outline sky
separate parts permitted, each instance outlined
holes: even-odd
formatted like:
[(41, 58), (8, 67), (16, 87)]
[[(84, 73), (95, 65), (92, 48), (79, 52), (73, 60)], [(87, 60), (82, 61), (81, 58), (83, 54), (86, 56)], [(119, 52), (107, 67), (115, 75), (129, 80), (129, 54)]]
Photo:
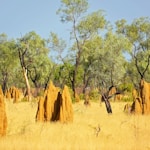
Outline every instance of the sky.
[[(7, 34), (8, 38), (19, 38), (27, 33), (31, 31), (35, 31), (38, 34), (43, 38), (48, 38), (50, 34), (50, 32), (54, 32), (58, 34), (60, 38), (68, 38), (65, 36), (68, 36), (67, 31), (69, 34), (70, 27), (66, 24), (62, 24), (60, 21), (60, 16), (56, 15), (56, 11), (60, 8), (61, 4), (61, 0), (0, 0), (0, 34), (4, 33)], [(112, 23), (110, 24), (114, 24), (117, 20), (124, 19), (128, 21), (130, 23), (135, 19), (139, 18), (140, 17), (150, 17), (150, 12), (149, 8), (150, 4), (150, 0), (89, 0), (89, 7), (88, 11), (93, 12), (99, 10), (104, 10), (106, 15), (106, 19)]]

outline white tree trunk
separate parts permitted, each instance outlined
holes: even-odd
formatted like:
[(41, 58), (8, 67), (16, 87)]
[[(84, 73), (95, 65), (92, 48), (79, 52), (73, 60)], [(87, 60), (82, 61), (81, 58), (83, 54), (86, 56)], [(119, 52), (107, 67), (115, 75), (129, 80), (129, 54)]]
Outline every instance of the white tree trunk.
[(24, 66), (23, 69), (23, 73), (25, 80), (26, 84), (27, 92), (28, 101), (31, 101), (31, 91), (29, 81), (27, 75), (27, 68), (26, 70)]

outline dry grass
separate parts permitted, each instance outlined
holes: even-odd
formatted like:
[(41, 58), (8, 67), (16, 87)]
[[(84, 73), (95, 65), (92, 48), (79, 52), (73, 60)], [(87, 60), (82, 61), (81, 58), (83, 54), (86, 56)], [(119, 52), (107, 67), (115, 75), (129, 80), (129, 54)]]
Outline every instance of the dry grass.
[[(134, 115), (130, 115), (124, 114), (123, 110), (125, 103), (119, 102), (111, 102), (112, 106), (113, 114), (108, 116), (103, 102), (101, 107), (99, 103), (91, 103), (91, 107), (85, 107), (82, 102), (73, 105), (74, 113), (74, 122), (67, 124), (62, 124), (58, 122), (54, 123), (35, 123), (35, 117), (37, 109), (37, 103), (30, 104), (32, 103), (25, 102), (14, 104), (7, 102), (6, 106), (7, 110), (8, 124), (7, 136), (0, 139), (0, 149), (5, 150), (110, 150), (150, 150), (150, 141), (149, 143), (150, 135), (150, 116)], [(100, 132), (96, 133), (97, 128), (100, 127)]]

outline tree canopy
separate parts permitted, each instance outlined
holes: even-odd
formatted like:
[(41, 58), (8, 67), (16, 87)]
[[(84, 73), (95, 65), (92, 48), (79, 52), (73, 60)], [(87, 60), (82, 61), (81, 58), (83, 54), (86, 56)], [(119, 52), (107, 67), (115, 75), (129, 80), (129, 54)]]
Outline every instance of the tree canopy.
[[(31, 88), (45, 88), (50, 80), (54, 81), (56, 85), (61, 86), (67, 84), (72, 90), (75, 96), (77, 87), (81, 87), (84, 94), (88, 87), (99, 88), (104, 82), (107, 87), (114, 86), (119, 86), (127, 82), (137, 86), (140, 78), (145, 78), (150, 81), (149, 73), (150, 71), (149, 65), (150, 57), (150, 18), (146, 17), (135, 18), (130, 24), (124, 19), (116, 21), (115, 27), (105, 18), (104, 11), (98, 10), (87, 14), (89, 6), (90, 7), (87, 0), (61, 0), (61, 5), (57, 12), (60, 17), (62, 23), (66, 23), (70, 25), (69, 33), (70, 33), (71, 44), (68, 45), (67, 41), (61, 38), (61, 35), (51, 32), (48, 38), (44, 39), (34, 31), (27, 33), (21, 37), (9, 40), (6, 34), (0, 34), (0, 83), (4, 91), (11, 86), (15, 85), (20, 88), (27, 87), (27, 95), (30, 95)], [(131, 57), (128, 61), (127, 55)]]

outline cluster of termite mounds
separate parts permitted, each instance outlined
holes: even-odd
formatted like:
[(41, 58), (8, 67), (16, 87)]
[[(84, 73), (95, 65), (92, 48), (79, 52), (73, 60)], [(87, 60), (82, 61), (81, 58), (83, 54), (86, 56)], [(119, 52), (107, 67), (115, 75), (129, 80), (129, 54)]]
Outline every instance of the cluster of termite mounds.
[(138, 114), (150, 114), (150, 83), (147, 82), (143, 79), (141, 79), (139, 87), (139, 90), (133, 90), (133, 94), (132, 92), (133, 98), (133, 102), (131, 106), (129, 104), (125, 105), (125, 106), (124, 110), (126, 111), (127, 110), (131, 112), (131, 113)]
[(7, 119), (5, 105), (4, 99), (4, 95), (1, 88), (0, 89), (0, 137), (3, 136), (7, 135), (6, 134), (7, 126)]
[(46, 122), (55, 121), (59, 121), (63, 123), (73, 122), (73, 110), (71, 96), (68, 87), (66, 86), (62, 89), (59, 88), (54, 86), (54, 85), (51, 81), (47, 89), (46, 90), (45, 89), (44, 96), (39, 97), (38, 108), (36, 116), (36, 121), (39, 122)]
[(13, 103), (16, 103), (20, 100), (22, 92), (17, 88), (15, 87), (10, 87), (10, 88), (6, 90), (5, 95), (6, 99), (11, 100), (13, 100)]
[[(51, 81), (49, 85), (47, 88), (44, 92), (44, 95), (39, 97), (37, 113), (36, 114), (36, 121), (38, 122), (42, 122), (59, 121), (63, 123), (73, 122), (73, 110), (71, 96), (69, 90), (70, 89), (66, 86), (62, 89), (59, 88), (54, 86), (54, 85)], [(13, 103), (15, 103), (19, 102), (23, 94), (18, 88), (14, 87), (9, 88), (5, 93), (4, 95), (0, 86), (0, 137), (6, 135), (7, 127), (7, 118), (5, 104), (5, 100), (10, 101), (11, 99)]]
[[(53, 82), (51, 81), (49, 85), (45, 91), (44, 92), (43, 96), (40, 96), (38, 102), (38, 106), (36, 116), (36, 121), (39, 122), (53, 122), (58, 121), (64, 123), (73, 122), (73, 109), (71, 97), (69, 90), (70, 89), (66, 86), (62, 89), (59, 88), (54, 86)], [(143, 79), (141, 79), (139, 86), (139, 90), (133, 90), (133, 101), (132, 105), (126, 104), (124, 110), (134, 114), (150, 114), (150, 83), (147, 82)], [(5, 92), (5, 94), (4, 95), (0, 86), (0, 136), (2, 136), (6, 135), (7, 125), (7, 120), (4, 97), (8, 100), (12, 99), (14, 103), (18, 102), (21, 98), (22, 92), (18, 89), (16, 87), (12, 87)], [(115, 94), (114, 100), (120, 100), (122, 95), (123, 94), (118, 94), (116, 89), (114, 88), (116, 87), (112, 87), (109, 91), (103, 94), (107, 98), (111, 97)], [(89, 98), (88, 93), (85, 97), (85, 105), (89, 105)], [(80, 99), (77, 94), (76, 96), (77, 102), (81, 100)]]

